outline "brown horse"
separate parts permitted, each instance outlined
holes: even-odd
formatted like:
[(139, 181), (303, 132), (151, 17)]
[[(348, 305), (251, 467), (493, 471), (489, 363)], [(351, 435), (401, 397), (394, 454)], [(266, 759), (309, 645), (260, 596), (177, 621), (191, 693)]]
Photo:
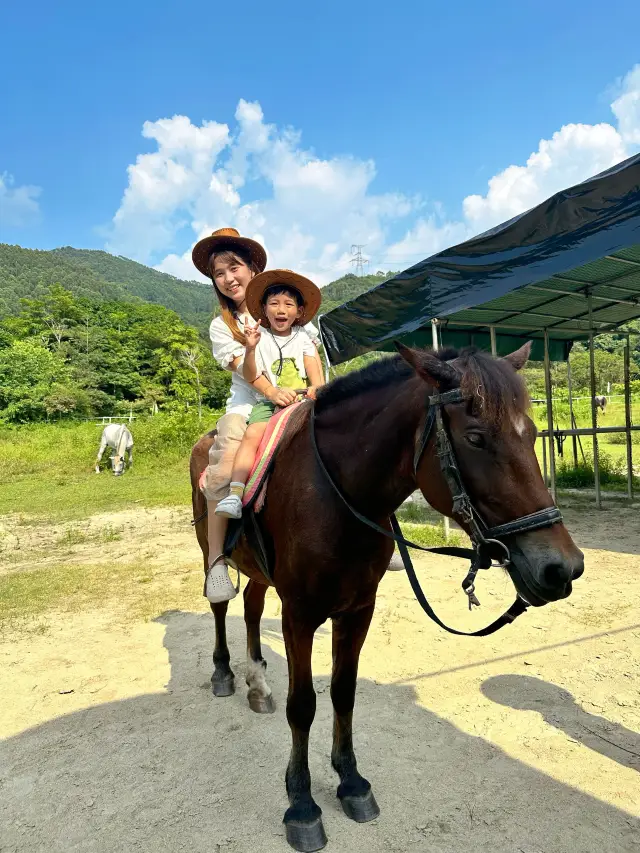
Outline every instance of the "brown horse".
[[(500, 525), (553, 506), (534, 452), (535, 426), (527, 415), (528, 397), (517, 371), (527, 362), (529, 344), (502, 360), (477, 351), (434, 353), (402, 347), (400, 354), (333, 381), (319, 393), (315, 406), (315, 432), (318, 450), (331, 477), (356, 510), (388, 530), (390, 516), (417, 487), (436, 510), (451, 517), (453, 510), (451, 492), (435, 451), (435, 437), (431, 435), (414, 470), (414, 457), (426, 419), (428, 395), (460, 388), (465, 400), (443, 406), (443, 417), (467, 493), (487, 525)], [(360, 823), (376, 817), (379, 812), (369, 783), (358, 771), (352, 743), (352, 721), (359, 656), (373, 615), (377, 589), (393, 553), (393, 542), (358, 521), (335, 493), (312, 450), (310, 404), (301, 407), (276, 458), (261, 519), (277, 592), (282, 602), (282, 627), (289, 669), (287, 716), (292, 736), (292, 748), (286, 774), (286, 788), (290, 804), (284, 816), (288, 841), (297, 851), (319, 850), (326, 842), (320, 809), (312, 798), (308, 762), (308, 738), (317, 705), (310, 666), (314, 631), (329, 618), (333, 624), (333, 667), (330, 694), (335, 711), (331, 762), (340, 779), (337, 794), (347, 815)], [(572, 581), (583, 573), (583, 559), (562, 522), (543, 528), (504, 537), (510, 552), (509, 572), (519, 594), (531, 605), (540, 606), (570, 595)], [(260, 713), (274, 710), (260, 648), (260, 623), (267, 583), (243, 540), (232, 556), (250, 579), (244, 593), (248, 646), (249, 706)], [(212, 681), (214, 696), (228, 696), (235, 690), (225, 632), (226, 604), (212, 605), (217, 627)], [(215, 433), (210, 433), (194, 447), (191, 460), (194, 518), (201, 518), (206, 506), (197, 484)], [(206, 519), (195, 526), (207, 567)]]

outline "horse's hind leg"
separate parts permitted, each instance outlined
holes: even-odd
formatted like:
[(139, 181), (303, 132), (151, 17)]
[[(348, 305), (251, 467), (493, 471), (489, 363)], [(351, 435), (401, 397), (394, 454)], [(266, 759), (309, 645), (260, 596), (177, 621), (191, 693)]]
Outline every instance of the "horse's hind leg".
[(275, 705), (270, 688), (266, 680), (265, 675), (267, 664), (262, 656), (260, 638), (260, 621), (262, 616), (267, 586), (250, 580), (244, 590), (244, 615), (247, 632), (247, 660), (246, 681), (248, 688), (248, 699), (251, 710), (257, 713), (274, 713)]
[(352, 737), (352, 720), (355, 697), (359, 655), (368, 631), (374, 609), (373, 605), (352, 613), (343, 614), (333, 620), (333, 666), (331, 686), (331, 695), (334, 711), (333, 745), (331, 757), (332, 765), (340, 777), (337, 795), (347, 816), (358, 822), (367, 822), (379, 816), (379, 810), (369, 782), (358, 772)]
[(228, 602), (222, 602), (210, 605), (215, 618), (215, 645), (213, 655), (214, 671), (211, 678), (213, 693), (218, 698), (230, 696), (235, 692), (234, 674), (230, 667), (230, 656), (227, 644), (226, 631), (226, 617)]

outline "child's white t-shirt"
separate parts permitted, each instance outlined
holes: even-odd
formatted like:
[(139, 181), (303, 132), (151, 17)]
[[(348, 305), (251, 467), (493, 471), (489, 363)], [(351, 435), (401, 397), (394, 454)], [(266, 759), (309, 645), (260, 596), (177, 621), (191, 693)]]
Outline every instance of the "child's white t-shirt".
[(306, 372), (304, 364), (304, 356), (315, 357), (315, 347), (309, 335), (303, 327), (297, 325), (292, 327), (288, 335), (282, 336), (276, 335), (268, 328), (262, 328), (259, 342), (256, 349), (256, 364), (258, 373), (265, 373), (272, 385), (278, 387), (285, 387), (297, 389), (306, 387)]

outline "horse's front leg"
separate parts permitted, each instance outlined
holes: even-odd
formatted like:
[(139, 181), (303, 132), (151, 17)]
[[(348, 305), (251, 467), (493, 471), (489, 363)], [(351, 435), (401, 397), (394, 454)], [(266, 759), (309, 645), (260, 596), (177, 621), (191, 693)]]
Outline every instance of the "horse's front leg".
[(105, 440), (102, 439), (95, 462), (95, 473), (100, 473), (100, 462), (106, 448), (107, 444)]
[(275, 709), (275, 704), (272, 693), (265, 676), (267, 664), (262, 655), (260, 637), (260, 622), (264, 608), (264, 603), (267, 590), (266, 585), (250, 580), (244, 590), (244, 615), (247, 632), (247, 658), (246, 681), (248, 688), (248, 699), (250, 707), (255, 713), (273, 713)]
[(359, 656), (368, 631), (374, 610), (374, 604), (353, 613), (343, 614), (333, 620), (333, 666), (331, 686), (331, 695), (334, 711), (333, 743), (331, 758), (333, 766), (340, 778), (337, 794), (346, 815), (357, 822), (367, 822), (379, 816), (379, 810), (369, 782), (358, 772), (352, 737), (352, 721), (356, 687)]
[(308, 764), (308, 745), (310, 729), (314, 719), (316, 707), (316, 696), (312, 680), (311, 659), (315, 621), (307, 618), (296, 608), (295, 613), (285, 600), (283, 604), (282, 623), (287, 655), (289, 675), (289, 686), (287, 704), (287, 715), (292, 737), (292, 748), (286, 774), (286, 789), (290, 805), (284, 816), (287, 840), (294, 849), (300, 851), (315, 851), (323, 848), (327, 841), (321, 818), (321, 810), (311, 796), (310, 775)]
[(132, 448), (128, 449), (128, 465), (129, 469), (131, 469), (133, 465), (133, 457)]

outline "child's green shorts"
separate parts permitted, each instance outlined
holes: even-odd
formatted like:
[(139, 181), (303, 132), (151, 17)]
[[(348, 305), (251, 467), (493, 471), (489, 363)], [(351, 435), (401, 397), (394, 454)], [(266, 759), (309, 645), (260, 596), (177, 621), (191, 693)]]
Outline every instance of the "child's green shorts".
[(275, 412), (276, 408), (275, 404), (267, 400), (265, 400), (256, 404), (251, 411), (248, 422), (248, 425), (266, 422), (270, 419)]

